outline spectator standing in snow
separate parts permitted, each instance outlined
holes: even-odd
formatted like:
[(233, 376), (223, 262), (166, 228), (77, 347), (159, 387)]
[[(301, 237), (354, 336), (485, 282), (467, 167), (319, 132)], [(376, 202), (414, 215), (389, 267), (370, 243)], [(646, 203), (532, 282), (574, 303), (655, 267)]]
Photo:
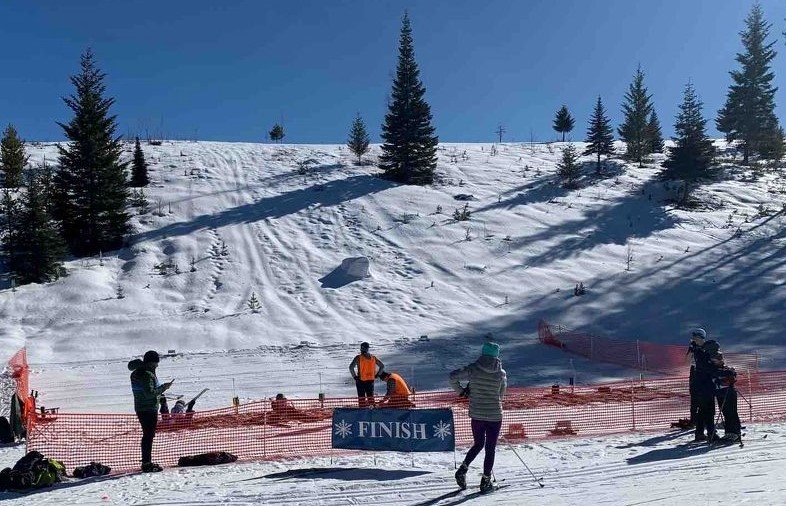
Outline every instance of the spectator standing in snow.
[(359, 407), (367, 407), (373, 405), (374, 401), (374, 385), (375, 379), (384, 369), (384, 364), (376, 357), (369, 352), (370, 346), (368, 342), (362, 342), (360, 348), (360, 354), (354, 357), (349, 366), (350, 373), (355, 381), (359, 400), (358, 403)]
[[(481, 493), (490, 492), (493, 487), (491, 478), (495, 457), (495, 450), (502, 423), (502, 402), (507, 386), (507, 377), (499, 358), (500, 348), (498, 344), (491, 342), (485, 342), (482, 347), (481, 356), (474, 362), (465, 367), (452, 371), (449, 376), (450, 386), (461, 395), (469, 397), (469, 411), (474, 443), (466, 455), (455, 475), (459, 488), (466, 489), (466, 474), (469, 466), (485, 446), (485, 456), (483, 466), (483, 474), (480, 484)], [(466, 387), (461, 385), (461, 381), (467, 381)]]
[(714, 422), (715, 412), (715, 385), (713, 379), (714, 368), (710, 362), (710, 357), (719, 351), (719, 346), (716, 340), (706, 340), (701, 347), (697, 347), (693, 353), (695, 362), (694, 385), (697, 407), (695, 434), (695, 441), (709, 440), (711, 442), (717, 439)]
[(690, 413), (688, 424), (688, 428), (695, 428), (696, 424), (696, 417), (698, 409), (698, 398), (695, 392), (696, 351), (701, 349), (706, 338), (706, 331), (701, 328), (696, 328), (691, 331), (691, 340), (687, 353), (691, 358), (691, 365), (689, 375)]
[(735, 369), (725, 365), (722, 354), (718, 351), (709, 359), (714, 369), (712, 373), (716, 389), (715, 396), (720, 410), (724, 418), (724, 435), (723, 439), (730, 442), (734, 442), (740, 440), (741, 428), (741, 423), (738, 412), (738, 402), (736, 389), (734, 385), (736, 381), (736, 373)]
[(385, 407), (406, 409), (413, 408), (414, 404), (410, 399), (412, 392), (403, 378), (397, 373), (390, 373), (386, 371), (380, 371), (377, 376), (386, 383), (387, 389), (384, 397), (378, 407)]
[(163, 392), (170, 388), (174, 380), (160, 385), (156, 375), (156, 370), (160, 360), (159, 355), (156, 351), (151, 350), (146, 352), (142, 360), (134, 359), (128, 363), (128, 369), (132, 372), (130, 376), (132, 392), (134, 397), (134, 408), (142, 429), (141, 449), (142, 459), (141, 468), (143, 472), (156, 472), (162, 470), (161, 466), (152, 462), (152, 447), (157, 425), (159, 402), (159, 398)]

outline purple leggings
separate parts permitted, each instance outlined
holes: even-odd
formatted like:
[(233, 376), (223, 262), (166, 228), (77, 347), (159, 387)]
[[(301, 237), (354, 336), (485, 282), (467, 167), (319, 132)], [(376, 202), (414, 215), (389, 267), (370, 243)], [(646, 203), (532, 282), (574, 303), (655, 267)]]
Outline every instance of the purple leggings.
[(468, 452), (463, 463), (469, 466), (479, 453), (485, 446), (485, 453), (483, 469), (483, 474), (487, 476), (491, 474), (493, 468), (495, 457), (495, 450), (501, 428), (502, 421), (487, 421), (472, 419), (471, 426), (473, 435), (474, 443)]

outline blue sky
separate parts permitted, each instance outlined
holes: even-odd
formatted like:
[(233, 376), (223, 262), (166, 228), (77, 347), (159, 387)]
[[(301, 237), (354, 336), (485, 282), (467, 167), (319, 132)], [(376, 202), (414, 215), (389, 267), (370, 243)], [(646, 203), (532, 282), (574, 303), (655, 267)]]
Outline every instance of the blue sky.
[[(401, 16), (406, 8), (411, 18), (417, 60), (441, 142), (491, 142), (500, 123), (506, 128), (505, 141), (553, 140), (557, 134), (550, 128), (555, 111), (565, 103), (577, 120), (571, 139), (583, 141), (595, 98), (600, 95), (615, 126), (621, 121), (620, 106), (637, 65), (641, 64), (666, 136), (670, 134), (685, 83), (691, 79), (704, 103), (711, 134), (718, 137), (713, 120), (725, 97), (736, 52), (741, 50), (739, 32), (754, 0), (660, 0), (653, 2), (622, 0), (422, 0), (289, 0), (285, 2), (181, 0), (122, 2), (92, 0), (58, 1), (5, 0), (0, 7), (0, 44), (4, 71), (0, 75), (0, 126), (12, 123), (27, 140), (59, 140), (64, 137), (57, 121), (66, 122), (72, 117), (61, 98), (74, 92), (69, 77), (78, 71), (80, 53), (91, 46), (101, 69), (107, 74), (107, 93), (115, 98), (120, 135), (159, 134), (170, 138), (262, 142), (273, 124), (283, 120), (287, 143), (342, 143), (357, 112), (364, 118), (373, 142), (377, 142), (396, 63)], [(761, 0), (779, 54), (775, 60), (778, 112), (783, 123), (786, 72), (784, 36), (786, 9), (780, 0)]]

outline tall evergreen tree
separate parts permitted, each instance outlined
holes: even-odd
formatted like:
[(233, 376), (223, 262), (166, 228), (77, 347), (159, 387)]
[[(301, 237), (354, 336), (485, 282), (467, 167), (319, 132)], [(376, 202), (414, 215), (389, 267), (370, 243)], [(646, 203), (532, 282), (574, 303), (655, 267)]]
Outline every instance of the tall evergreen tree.
[(368, 152), (370, 141), (364, 122), (359, 113), (358, 114), (353, 122), (347, 144), (350, 151), (358, 157), (358, 165), (361, 164), (362, 155)]
[(783, 145), (783, 138), (777, 134), (779, 125), (775, 112), (774, 96), (777, 90), (772, 84), (774, 74), (770, 69), (770, 65), (777, 53), (773, 48), (775, 42), (766, 42), (771, 25), (765, 22), (761, 6), (757, 3), (752, 8), (745, 21), (746, 29), (740, 33), (744, 49), (744, 53), (738, 53), (735, 58), (742, 68), (730, 72), (733, 81), (729, 88), (725, 105), (719, 111), (716, 120), (717, 129), (725, 134), (727, 142), (740, 141), (743, 154), (743, 164), (748, 164), (751, 154), (765, 155), (781, 151), (782, 147), (769, 145), (773, 142)]
[(759, 153), (761, 157), (768, 160), (779, 161), (786, 155), (786, 140), (783, 127), (779, 125), (777, 128), (771, 130), (765, 138)]
[(564, 104), (557, 112), (553, 124), (553, 129), (557, 132), (562, 134), (562, 142), (565, 142), (565, 134), (573, 130), (575, 122), (572, 116)]
[(105, 98), (104, 74), (96, 67), (92, 53), (89, 49), (81, 56), (81, 73), (70, 78), (76, 93), (63, 100), (74, 113), (74, 118), (67, 124), (60, 123), (69, 142), (65, 147), (59, 146), (59, 166), (53, 180), (54, 192), (54, 215), (61, 223), (63, 237), (71, 251), (77, 255), (90, 255), (120, 247), (126, 234), (129, 230), (126, 202), (128, 198), (126, 164), (121, 162), (122, 145), (119, 137), (115, 137), (116, 117), (108, 112), (114, 102), (114, 98)]
[(380, 165), (386, 176), (393, 180), (409, 184), (432, 184), (437, 161), (436, 151), (438, 140), (431, 122), (432, 118), (429, 104), (424, 100), (425, 88), (419, 78), (419, 69), (415, 59), (411, 27), (408, 16), (405, 12), (400, 33), (399, 54), (396, 74), (392, 86), (392, 98), (382, 126), (381, 136), (383, 141)]
[(573, 144), (569, 144), (562, 149), (562, 157), (560, 162), (557, 166), (557, 173), (566, 188), (570, 188), (575, 187), (579, 172), (579, 168), (577, 163), (578, 157), (577, 150)]
[(269, 136), (270, 140), (279, 143), (285, 136), (284, 129), (280, 124), (276, 123), (270, 131)]
[(650, 143), (649, 150), (650, 153), (662, 153), (664, 148), (664, 141), (661, 128), (658, 117), (653, 107), (653, 109), (648, 120), (648, 134)]
[(46, 197), (40, 174), (36, 172), (28, 176), (27, 190), (23, 199), (23, 205), (19, 221), (19, 229), (16, 234), (15, 253), (9, 267), (20, 284), (46, 282), (58, 279), (64, 272), (62, 261), (66, 251), (66, 247), (46, 207)]
[(4, 188), (0, 205), (0, 209), (2, 212), (2, 251), (5, 256), (5, 262), (6, 266), (11, 266), (16, 265), (16, 258), (18, 238), (19, 232), (21, 228), (20, 222), (22, 211), (21, 202), (15, 196), (9, 188)]
[(668, 178), (682, 180), (684, 184), (682, 196), (680, 201), (683, 205), (687, 200), (692, 189), (691, 185), (698, 180), (709, 176), (709, 169), (712, 163), (714, 155), (714, 147), (706, 132), (706, 121), (702, 114), (702, 103), (696, 94), (692, 84), (688, 83), (685, 87), (683, 101), (676, 119), (675, 126), (674, 147), (669, 149), (667, 158), (663, 164), (664, 168), (663, 175)]
[(0, 139), (0, 168), (3, 172), (4, 179), (3, 183), (5, 188), (18, 189), (22, 183), (22, 174), (29, 158), (25, 152), (24, 142), (20, 139), (14, 126), (9, 124), (3, 133), (2, 141)]
[(133, 156), (130, 186), (135, 187), (143, 187), (149, 185), (148, 166), (144, 156), (144, 153), (141, 147), (139, 138), (135, 137), (135, 147)]
[(644, 157), (649, 154), (651, 145), (649, 135), (648, 121), (653, 108), (651, 97), (644, 85), (644, 73), (639, 65), (625, 97), (625, 102), (622, 107), (624, 119), (618, 130), (619, 137), (626, 143), (626, 152), (625, 157), (629, 160), (638, 162), (641, 168)]
[(614, 145), (613, 130), (610, 121), (606, 115), (605, 109), (599, 96), (589, 123), (586, 141), (588, 144), (583, 154), (584, 156), (597, 154), (596, 169), (596, 173), (600, 174), (601, 170), (600, 160), (602, 155), (609, 156), (615, 153)]
[(54, 172), (51, 166), (47, 163), (46, 156), (34, 171), (37, 176), (37, 182), (40, 184), (45, 202), (45, 205), (47, 212), (53, 215), (54, 211)]

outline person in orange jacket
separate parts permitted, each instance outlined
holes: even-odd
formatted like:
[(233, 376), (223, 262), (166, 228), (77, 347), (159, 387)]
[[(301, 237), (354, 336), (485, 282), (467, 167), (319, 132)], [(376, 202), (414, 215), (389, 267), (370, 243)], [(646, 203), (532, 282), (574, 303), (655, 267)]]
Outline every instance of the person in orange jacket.
[(359, 400), (358, 403), (359, 407), (367, 407), (373, 405), (374, 401), (374, 384), (376, 376), (384, 370), (384, 364), (376, 357), (369, 352), (370, 346), (368, 342), (363, 342), (360, 347), (360, 353), (352, 361), (349, 366), (350, 373), (355, 381)]
[(397, 373), (392, 373), (385, 371), (381, 371), (378, 375), (379, 379), (386, 382), (387, 388), (386, 394), (379, 404), (380, 407), (385, 407), (407, 409), (414, 408), (414, 404), (410, 399), (412, 392), (403, 378)]

